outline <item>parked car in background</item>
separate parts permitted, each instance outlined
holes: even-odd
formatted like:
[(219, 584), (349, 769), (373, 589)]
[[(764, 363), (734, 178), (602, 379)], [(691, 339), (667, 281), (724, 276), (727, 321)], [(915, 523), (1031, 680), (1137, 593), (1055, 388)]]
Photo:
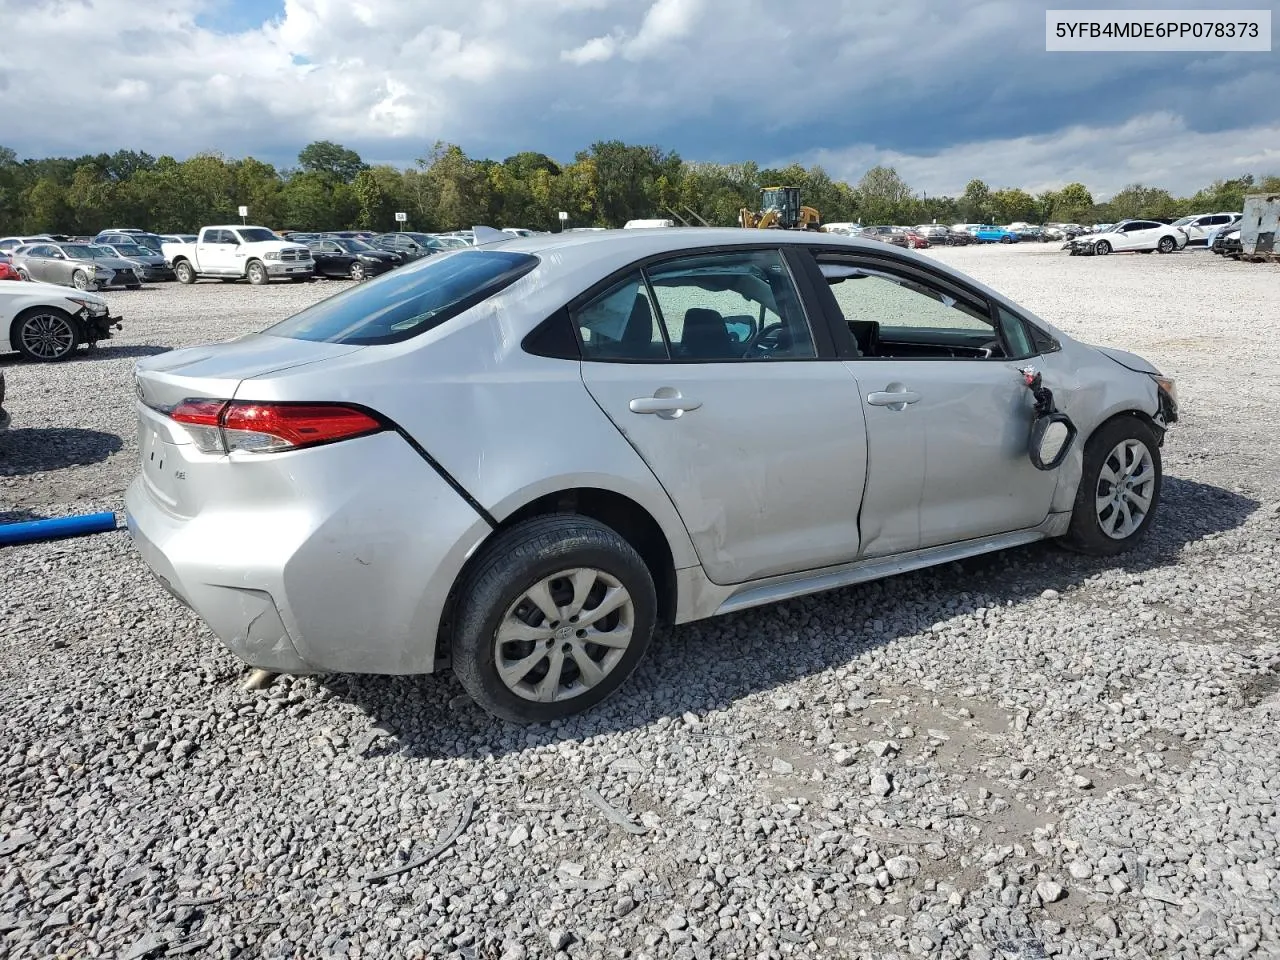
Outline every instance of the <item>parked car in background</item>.
[(1019, 242), (1044, 242), (1049, 239), (1045, 234), (1044, 230), (1041, 226), (1033, 224), (1025, 224), (1018, 227), (1014, 230), (1018, 237)]
[(972, 238), (976, 231), (981, 225), (973, 223), (958, 223), (950, 225), (952, 231), (968, 233)]
[(127, 229), (101, 231), (94, 237), (92, 242), (112, 246), (119, 244), (130, 244), (147, 248), (157, 255), (162, 255), (163, 240), (159, 235), (138, 229), (126, 228)]
[(112, 244), (100, 243), (96, 244), (109, 251), (115, 256), (132, 264), (143, 281), (147, 282), (173, 280), (175, 274), (163, 254), (150, 248), (128, 242), (119, 242)]
[(91, 345), (112, 335), (112, 329), (120, 329), (120, 317), (112, 317), (106, 300), (95, 293), (41, 282), (0, 284), (0, 346), (19, 353), (29, 360), (54, 361), (68, 357), (80, 345)]
[[(1177, 417), (1173, 383), (1140, 356), (1077, 342), (990, 288), (920, 255), (817, 232), (686, 229), (525, 238), (428, 259), (326, 299), (254, 336), (142, 358), (135, 367), (141, 472), (125, 494), (127, 529), (144, 562), (245, 662), (276, 673), (429, 673), (447, 659), (462, 687), (487, 711), (516, 722), (548, 722), (596, 705), (620, 687), (643, 659), (658, 621), (683, 623), (1055, 537), (1088, 554), (1113, 556), (1139, 543), (1160, 509), (1163, 437)], [(1022, 369), (1033, 364), (1078, 432), (1034, 442), (1040, 427)]]
[(315, 264), (315, 275), (330, 278), (343, 278), (358, 281), (385, 273), (404, 262), (399, 254), (377, 248), (358, 239), (339, 237), (326, 237), (309, 242)]
[(1065, 243), (1062, 249), (1069, 250), (1072, 255), (1105, 255), (1114, 252), (1149, 252), (1171, 253), (1186, 247), (1188, 240), (1187, 235), (1181, 228), (1147, 220), (1127, 220), (1116, 224), (1104, 232), (1078, 237)]
[(23, 279), (11, 262), (10, 256), (6, 253), (0, 252), (0, 280), (19, 281)]
[(450, 245), (443, 242), (437, 238), (427, 234), (409, 231), (403, 231), (376, 235), (368, 241), (374, 247), (401, 255), (402, 262), (410, 262), (449, 249)]
[[(444, 234), (434, 237), (441, 246), (442, 250), (449, 250), (464, 249), (472, 246), (474, 244), (466, 238), (453, 235)], [(571, 228), (569, 229), (591, 230), (597, 228)]]
[[(502, 227), (500, 231), (520, 237), (527, 237), (537, 235), (537, 232), (527, 228), (513, 227)], [(668, 221), (667, 225), (674, 226), (673, 222)]]
[(15, 251), (19, 247), (34, 243), (47, 242), (58, 242), (53, 237), (46, 234), (41, 235), (21, 236), (13, 236), (0, 238), (0, 252), (11, 253)]
[(833, 222), (822, 224), (820, 228), (820, 232), (830, 233), (843, 236), (854, 236), (859, 235), (863, 228), (861, 224), (856, 222)]
[(325, 238), (339, 238), (365, 240), (376, 235), (375, 231), (355, 230), (338, 230), (336, 231), (326, 231), (319, 235)]
[(236, 279), (247, 278), (252, 285), (264, 285), (275, 279), (303, 280), (313, 276), (314, 265), (310, 249), (305, 245), (283, 240), (267, 228), (259, 226), (223, 225), (202, 227), (195, 244), (164, 244), (163, 252), (181, 283), (190, 284), (201, 278)]
[(133, 264), (112, 254), (108, 248), (92, 244), (54, 243), (36, 243), (18, 248), (11, 256), (14, 266), (25, 279), (69, 286), (88, 291), (109, 287), (140, 288), (142, 281)]
[(1241, 253), (1243, 248), (1241, 237), (1242, 230), (1241, 226), (1228, 226), (1217, 233), (1210, 248), (1214, 254), (1229, 256)]
[(921, 249), (928, 248), (930, 244), (929, 238), (912, 227), (900, 227), (906, 239), (908, 248), (915, 249)]
[(1043, 233), (1045, 239), (1059, 241), (1072, 239), (1084, 232), (1084, 228), (1076, 224), (1058, 223), (1044, 224)]
[(162, 249), (164, 243), (195, 243), (198, 238), (196, 234), (167, 234), (163, 235), (159, 235), (162, 243)]
[(907, 236), (903, 228), (890, 225), (873, 225), (863, 227), (859, 237), (863, 239), (875, 240), (906, 248), (908, 244)]
[(944, 224), (929, 224), (917, 225), (914, 230), (925, 237), (931, 245), (939, 246), (954, 245), (966, 245), (973, 242), (973, 237), (966, 232), (953, 230)]
[(1243, 218), (1241, 213), (1220, 212), (1220, 213), (1187, 216), (1175, 221), (1172, 226), (1179, 228), (1188, 236), (1188, 246), (1207, 246), (1210, 234), (1216, 229), (1236, 224)]
[(978, 243), (1001, 243), (1008, 244), (1018, 242), (1019, 238), (1017, 233), (1003, 226), (988, 224), (978, 226), (973, 231), (973, 235)]

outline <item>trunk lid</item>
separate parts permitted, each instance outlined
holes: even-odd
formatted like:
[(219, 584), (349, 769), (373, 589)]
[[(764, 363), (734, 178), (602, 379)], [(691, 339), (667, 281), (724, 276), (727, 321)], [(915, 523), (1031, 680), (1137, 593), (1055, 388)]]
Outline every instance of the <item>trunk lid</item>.
[(338, 344), (277, 337), (261, 334), (253, 334), (236, 340), (171, 351), (141, 360), (135, 366), (137, 398), (146, 406), (158, 410), (168, 410), (188, 398), (232, 399), (243, 380), (339, 357), (364, 349), (362, 345)]

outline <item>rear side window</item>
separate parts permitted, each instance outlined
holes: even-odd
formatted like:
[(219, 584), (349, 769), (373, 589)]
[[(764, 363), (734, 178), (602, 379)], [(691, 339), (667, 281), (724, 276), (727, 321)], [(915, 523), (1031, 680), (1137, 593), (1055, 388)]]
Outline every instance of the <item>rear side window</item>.
[(321, 302), (262, 332), (270, 335), (311, 341), (366, 345), (385, 344), (404, 340), (436, 327), (502, 290), (538, 265), (536, 256), (513, 252), (468, 250), (428, 259), (357, 286)]

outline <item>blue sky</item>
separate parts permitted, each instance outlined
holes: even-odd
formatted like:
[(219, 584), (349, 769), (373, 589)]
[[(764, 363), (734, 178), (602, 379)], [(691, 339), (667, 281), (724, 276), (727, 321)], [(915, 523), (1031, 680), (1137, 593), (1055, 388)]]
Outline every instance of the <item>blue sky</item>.
[[(596, 139), (660, 144), (694, 161), (821, 162), (834, 174), (854, 181), (874, 162), (893, 162), (914, 186), (932, 193), (957, 192), (969, 178), (1038, 189), (1080, 178), (1102, 195), (1139, 179), (1185, 193), (1219, 176), (1280, 171), (1280, 55), (1207, 53), (1071, 54), (1044, 51), (1045, 2), (983, 0), (149, 0), (144, 18), (133, 0), (27, 0), (19, 17), (7, 18), (0, 58), (0, 92), (10, 101), (40, 108), (7, 112), (0, 142), (24, 155), (70, 154), (129, 147), (182, 157), (208, 149), (289, 165), (306, 142), (323, 137), (345, 143), (373, 162), (410, 163), (439, 138), (459, 143), (472, 155), (501, 157), (530, 148), (564, 159)], [(50, 61), (91, 64), (89, 72), (47, 70)], [(1164, 8), (1207, 6), (1209, 1), (1161, 0)], [(1055, 0), (1054, 8), (1106, 5)]]

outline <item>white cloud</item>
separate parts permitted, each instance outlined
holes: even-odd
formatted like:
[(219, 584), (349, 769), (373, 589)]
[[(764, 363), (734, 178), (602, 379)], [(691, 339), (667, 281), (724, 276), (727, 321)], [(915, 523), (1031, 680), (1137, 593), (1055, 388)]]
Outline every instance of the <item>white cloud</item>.
[(832, 175), (855, 183), (868, 168), (877, 164), (892, 165), (914, 189), (936, 195), (958, 195), (970, 179), (982, 179), (993, 188), (1018, 186), (1035, 193), (1079, 180), (1089, 186), (1100, 199), (1133, 182), (1166, 188), (1175, 194), (1189, 194), (1213, 180), (1245, 173), (1280, 173), (1280, 123), (1206, 133), (1189, 130), (1183, 118), (1173, 112), (1155, 112), (1112, 126), (1072, 126), (1044, 135), (1003, 138), (957, 144), (937, 152), (913, 154), (864, 145), (814, 151), (793, 159), (823, 165)]
[(573, 50), (562, 51), (561, 59), (577, 65), (606, 61), (612, 58), (617, 48), (617, 39), (612, 36), (595, 37)]

